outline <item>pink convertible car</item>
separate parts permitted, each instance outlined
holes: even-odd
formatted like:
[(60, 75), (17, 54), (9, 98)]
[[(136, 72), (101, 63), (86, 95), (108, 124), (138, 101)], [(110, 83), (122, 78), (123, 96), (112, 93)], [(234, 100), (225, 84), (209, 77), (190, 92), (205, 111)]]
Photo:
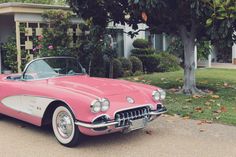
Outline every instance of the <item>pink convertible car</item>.
[(144, 128), (148, 123), (160, 115), (166, 112), (166, 108), (162, 105), (166, 95), (165, 91), (157, 87), (120, 80), (89, 77), (75, 58), (67, 57), (48, 57), (34, 60), (27, 65), (22, 74), (0, 75), (0, 116), (7, 115), (33, 124), (39, 126), (51, 124), (56, 138), (63, 145), (69, 147), (76, 146), (81, 139), (80, 136), (84, 134), (92, 136), (107, 134), (117, 132), (129, 132), (135, 130)]

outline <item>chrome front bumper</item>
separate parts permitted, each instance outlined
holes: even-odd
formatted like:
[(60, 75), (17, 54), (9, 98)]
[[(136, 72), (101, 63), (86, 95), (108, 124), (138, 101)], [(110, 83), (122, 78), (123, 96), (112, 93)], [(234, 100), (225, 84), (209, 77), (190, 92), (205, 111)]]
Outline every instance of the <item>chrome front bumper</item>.
[[(86, 123), (78, 121), (76, 121), (75, 124), (81, 127), (87, 128), (90, 129), (94, 129), (101, 128), (105, 127), (114, 126), (118, 124), (119, 124), (119, 122), (113, 121), (109, 121), (105, 123), (97, 124)], [(167, 109), (163, 106), (161, 109), (154, 111), (149, 112), (148, 115), (149, 115), (152, 117), (148, 120), (150, 121), (154, 120), (156, 117), (167, 112)]]

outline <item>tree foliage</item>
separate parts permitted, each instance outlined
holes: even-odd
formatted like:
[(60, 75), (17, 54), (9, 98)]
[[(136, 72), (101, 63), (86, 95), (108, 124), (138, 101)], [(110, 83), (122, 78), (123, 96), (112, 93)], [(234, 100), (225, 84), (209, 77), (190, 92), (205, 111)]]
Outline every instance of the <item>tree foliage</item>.
[(44, 4), (52, 4), (65, 5), (66, 4), (66, 0), (0, 0), (0, 3), (14, 2), (29, 3)]
[[(196, 63), (194, 57), (194, 46), (196, 45), (196, 41), (209, 40), (213, 43), (217, 43), (221, 41), (227, 41), (227, 43), (232, 45), (232, 35), (235, 29), (235, 17), (235, 0), (162, 0), (69, 0), (69, 4), (77, 14), (86, 20), (91, 20), (94, 25), (99, 25), (105, 28), (111, 20), (116, 24), (120, 24), (124, 25), (125, 23), (131, 26), (136, 31), (128, 33), (133, 36), (139, 32), (138, 27), (138, 23), (145, 23), (149, 28), (150, 32), (155, 33), (160, 33), (164, 32), (168, 34), (175, 35), (181, 37), (184, 47), (185, 64), (184, 69), (184, 84), (183, 89), (184, 93), (191, 94), (198, 92), (196, 85), (194, 68)], [(221, 11), (223, 7), (225, 10)], [(214, 22), (214, 24), (210, 24)]]

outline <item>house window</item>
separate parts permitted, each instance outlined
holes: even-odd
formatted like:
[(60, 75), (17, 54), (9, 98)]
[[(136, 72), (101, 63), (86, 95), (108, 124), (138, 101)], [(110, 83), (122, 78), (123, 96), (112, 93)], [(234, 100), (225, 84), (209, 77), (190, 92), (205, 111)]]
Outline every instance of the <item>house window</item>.
[(120, 57), (124, 56), (124, 40), (123, 29), (108, 29), (108, 33), (111, 37), (112, 46), (115, 50), (118, 56)]

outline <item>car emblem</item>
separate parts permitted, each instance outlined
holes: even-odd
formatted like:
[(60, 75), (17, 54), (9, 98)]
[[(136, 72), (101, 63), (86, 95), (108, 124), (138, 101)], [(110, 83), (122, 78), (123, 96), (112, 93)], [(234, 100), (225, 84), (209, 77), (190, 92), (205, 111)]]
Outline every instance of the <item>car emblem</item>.
[(133, 104), (135, 102), (133, 98), (129, 97), (126, 97), (128, 103)]

